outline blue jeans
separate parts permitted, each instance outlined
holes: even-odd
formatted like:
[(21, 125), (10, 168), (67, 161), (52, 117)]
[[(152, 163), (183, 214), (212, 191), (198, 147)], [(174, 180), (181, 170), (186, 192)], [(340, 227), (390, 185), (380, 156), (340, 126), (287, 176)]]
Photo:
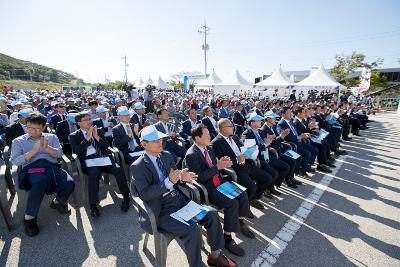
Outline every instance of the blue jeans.
[[(41, 173), (36, 173), (34, 174), (30, 174), (28, 178), (29, 182), (32, 186), (28, 193), (27, 205), (26, 210), (26, 214), (32, 216), (36, 217), (38, 213), (42, 200), (47, 189), (50, 185), (49, 177)], [(75, 184), (74, 184), (73, 180), (67, 180), (67, 177), (63, 177), (57, 176), (56, 179), (56, 183), (58, 187), (57, 197), (56, 198), (58, 202), (62, 204), (66, 204), (71, 193), (73, 192)]]

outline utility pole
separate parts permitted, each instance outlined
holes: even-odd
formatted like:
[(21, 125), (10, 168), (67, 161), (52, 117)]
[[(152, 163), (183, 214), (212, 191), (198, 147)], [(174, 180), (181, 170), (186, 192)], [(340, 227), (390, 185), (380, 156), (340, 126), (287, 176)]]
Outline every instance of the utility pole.
[(128, 80), (127, 75), (127, 66), (128, 68), (129, 64), (127, 64), (127, 57), (126, 55), (120, 59), (123, 59), (124, 61), (124, 77), (123, 79), (125, 83), (126, 85)]
[(205, 21), (203, 26), (202, 24), (198, 30), (198, 31), (201, 35), (202, 33), (204, 37), (204, 42), (202, 46), (202, 50), (204, 51), (204, 75), (206, 79), (207, 77), (207, 51), (209, 50), (209, 46), (207, 43), (207, 35), (209, 34), (210, 28), (208, 27), (207, 26)]

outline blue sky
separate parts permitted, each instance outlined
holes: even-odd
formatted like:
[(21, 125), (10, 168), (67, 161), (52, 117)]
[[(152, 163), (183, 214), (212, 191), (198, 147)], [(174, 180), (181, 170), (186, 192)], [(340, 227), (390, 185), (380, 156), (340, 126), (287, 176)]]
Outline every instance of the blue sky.
[(127, 55), (129, 64), (128, 77), (131, 82), (141, 75), (145, 80), (150, 75), (155, 77), (160, 75), (167, 81), (170, 74), (182, 71), (203, 71), (202, 37), (197, 31), (205, 18), (211, 29), (209, 37), (209, 71), (213, 68), (223, 78), (238, 68), (246, 78), (264, 73), (269, 74), (281, 63), (284, 70), (305, 70), (323, 63), (328, 68), (333, 67), (335, 53), (349, 54), (353, 51), (366, 53), (368, 60), (374, 60), (378, 57), (384, 58), (384, 67), (397, 67), (400, 56), (400, 1), (393, 0), (369, 1), (344, 0), (332, 1), (289, 1), (235, 0), (225, 1), (211, 0), (195, 1), (173, 0), (143, 1), (125, 0), (101, 1), (79, 0), (34, 0), (28, 1), (16, 0), (10, 1), (0, 0), (0, 11), (2, 15), (0, 26), (0, 52), (16, 57), (73, 73), (89, 82), (103, 82), (106, 74), (111, 80), (123, 79), (123, 65), (122, 56)]

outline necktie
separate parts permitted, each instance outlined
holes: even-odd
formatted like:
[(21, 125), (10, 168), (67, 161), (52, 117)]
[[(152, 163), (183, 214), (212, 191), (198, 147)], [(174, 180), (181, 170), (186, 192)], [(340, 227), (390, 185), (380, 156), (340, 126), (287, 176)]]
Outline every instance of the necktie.
[[(217, 187), (221, 184), (221, 182), (219, 178), (218, 174), (217, 174), (212, 177), (212, 178), (214, 186)], [(213, 165), (212, 162), (210, 158), (207, 150), (205, 150), (204, 153), (205, 158), (210, 168), (214, 166)]]
[(292, 125), (290, 121), (288, 121), (288, 124), (291, 130), (296, 137), (298, 136), (297, 132)]
[(258, 142), (262, 145), (266, 144), (265, 143), (262, 139), (258, 132), (255, 132), (255, 135)]
[(168, 178), (168, 173), (159, 155), (156, 160), (158, 167), (164, 177), (160, 177), (160, 180), (163, 181), (163, 180)]

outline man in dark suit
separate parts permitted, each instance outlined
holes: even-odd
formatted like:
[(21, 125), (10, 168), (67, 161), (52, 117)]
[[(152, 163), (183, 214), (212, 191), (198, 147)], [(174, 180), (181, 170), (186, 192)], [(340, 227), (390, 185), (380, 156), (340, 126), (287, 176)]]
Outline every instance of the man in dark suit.
[(293, 143), (297, 146), (297, 153), (301, 155), (302, 157), (301, 167), (299, 171), (299, 176), (307, 176), (307, 172), (315, 172), (315, 169), (311, 167), (314, 163), (319, 150), (318, 149), (301, 141), (309, 138), (309, 134), (305, 133), (299, 136), (291, 121), (292, 115), (292, 110), (288, 107), (283, 107), (281, 110), (281, 115), (282, 119), (277, 123), (277, 130), (279, 134), (284, 130), (288, 129), (290, 130), (289, 134), (285, 137), (285, 141)]
[(33, 110), (31, 108), (29, 109), (24, 109), (20, 110), (18, 116), (18, 120), (13, 123), (12, 123), (5, 128), (6, 140), (7, 146), (11, 147), (12, 141), (16, 138), (26, 133), (27, 132), (26, 119)]
[(262, 203), (257, 199), (260, 199), (265, 191), (273, 182), (271, 176), (263, 170), (252, 164), (246, 163), (246, 156), (239, 150), (242, 145), (238, 137), (233, 135), (233, 124), (227, 119), (222, 119), (218, 121), (218, 126), (219, 134), (212, 140), (211, 146), (217, 157), (219, 158), (227, 156), (231, 159), (233, 168), (236, 172), (238, 177), (238, 183), (247, 188), (248, 197), (252, 206), (259, 209), (263, 209), (264, 207)]
[(266, 191), (264, 195), (269, 198), (274, 197), (271, 195), (281, 195), (281, 193), (276, 190), (274, 186), (279, 187), (281, 186), (282, 182), (289, 174), (290, 170), (290, 166), (286, 163), (278, 158), (272, 153), (271, 154), (268, 148), (272, 142), (274, 138), (271, 134), (265, 138), (261, 138), (259, 131), (261, 127), (261, 122), (264, 118), (255, 113), (249, 114), (248, 122), (249, 128), (243, 133), (242, 140), (243, 143), (245, 139), (254, 139), (258, 147), (259, 153), (258, 158), (260, 162), (260, 167), (265, 171), (271, 175), (273, 181), (268, 189), (270, 191)]
[[(109, 156), (108, 143), (104, 137), (104, 133), (95, 126), (93, 126), (91, 116), (86, 112), (80, 112), (75, 117), (75, 119), (80, 128), (80, 129), (70, 134), (70, 141), (73, 153), (77, 153), (78, 160), (80, 160), (83, 170), (88, 176), (88, 190), (91, 215), (94, 218), (100, 216), (100, 212), (97, 206), (99, 202), (98, 194), (99, 190), (99, 181), (101, 177), (101, 172), (106, 172), (112, 174), (116, 179), (118, 187), (123, 197), (121, 208), (126, 213), (129, 209), (129, 204), (130, 200), (129, 191), (125, 175), (121, 167), (117, 166), (113, 159)], [(98, 158), (103, 158), (108, 157), (112, 165), (100, 166), (94, 166), (88, 167), (86, 164), (86, 160)]]
[(241, 135), (245, 129), (246, 122), (245, 113), (243, 106), (243, 105), (239, 100), (236, 104), (236, 110), (233, 114), (233, 116), (232, 120), (235, 125), (235, 135), (240, 136), (242, 136)]
[(113, 118), (108, 119), (106, 114), (110, 111), (101, 105), (96, 108), (96, 111), (98, 118), (94, 119), (93, 121), (93, 125), (97, 126), (97, 128), (103, 131), (108, 142), (109, 146), (113, 145), (112, 144), (113, 136), (112, 128), (116, 125), (117, 125), (117, 121)]
[(51, 124), (50, 125), (54, 128), (52, 129), (56, 129), (58, 122), (62, 121), (66, 119), (66, 115), (65, 108), (64, 104), (60, 103), (57, 103), (55, 106), (55, 110), (56, 112), (52, 115), (50, 120), (51, 122)]
[(175, 141), (177, 137), (176, 133), (174, 131), (169, 123), (169, 112), (165, 109), (164, 108), (157, 110), (156, 114), (159, 120), (158, 122), (153, 125), (157, 128), (157, 130), (168, 135), (170, 137), (165, 140), (165, 150), (171, 152), (176, 158), (180, 157), (180, 161), (177, 164), (179, 168), (182, 164), (182, 161), (186, 153), (186, 149), (182, 146), (178, 145)]
[(198, 182), (204, 185), (207, 190), (210, 202), (220, 209), (224, 208), (224, 228), (225, 246), (229, 251), (235, 255), (240, 256), (244, 256), (244, 250), (236, 244), (232, 237), (231, 233), (240, 231), (246, 236), (250, 238), (255, 238), (254, 233), (244, 224), (244, 217), (252, 217), (249, 204), (247, 193), (244, 192), (234, 199), (229, 198), (216, 189), (224, 182), (219, 172), (222, 169), (227, 168), (232, 166), (232, 162), (229, 157), (225, 157), (218, 159), (215, 156), (213, 151), (207, 146), (211, 143), (211, 138), (207, 128), (204, 124), (199, 124), (192, 129), (192, 138), (194, 143), (189, 149), (186, 154), (184, 162), (187, 168), (198, 175)]
[(139, 132), (143, 127), (150, 125), (149, 120), (148, 122), (145, 114), (146, 110), (146, 107), (140, 102), (138, 102), (134, 104), (134, 108), (135, 114), (133, 114), (129, 123), (138, 124), (139, 128)]
[(59, 139), (60, 143), (61, 143), (63, 152), (68, 156), (72, 156), (72, 149), (70, 144), (69, 135), (79, 129), (79, 128), (76, 123), (75, 118), (77, 111), (73, 110), (70, 111), (72, 112), (67, 115), (67, 119), (62, 121), (58, 122), (56, 129), (56, 134)]
[(140, 155), (139, 151), (143, 151), (141, 147), (137, 142), (135, 136), (135, 132), (138, 132), (138, 124), (134, 124), (134, 125), (130, 123), (130, 114), (128, 108), (124, 106), (119, 108), (117, 112), (119, 119), (120, 123), (115, 126), (112, 131), (114, 138), (114, 145), (123, 153), (126, 164), (131, 165)]
[[(178, 211), (188, 203), (190, 199), (181, 189), (185, 182), (191, 182), (197, 178), (196, 174), (190, 172), (186, 169), (182, 170), (177, 170), (174, 159), (170, 153), (163, 151), (162, 139), (169, 136), (159, 131), (152, 125), (144, 128), (141, 132), (140, 141), (145, 150), (145, 154), (133, 163), (131, 167), (132, 177), (132, 181), (131, 185), (143, 201), (148, 204), (155, 216), (158, 229), (163, 232), (170, 234), (183, 241), (184, 246), (189, 265), (193, 267), (203, 266), (201, 258), (201, 235), (198, 227), (196, 223), (187, 225), (171, 217), (171, 213)], [(211, 252), (207, 260), (208, 265), (225, 266), (236, 266), (235, 262), (223, 254), (222, 249), (224, 247), (223, 234), (218, 218), (217, 212), (210, 208), (209, 212), (198, 223), (206, 227), (209, 244), (211, 248)], [(142, 221), (143, 227), (149, 228), (149, 222)]]
[[(270, 136), (274, 139), (272, 141), (268, 148), (277, 152), (279, 159), (287, 163), (290, 167), (289, 174), (285, 178), (285, 182), (289, 188), (297, 188), (297, 185), (301, 185), (302, 183), (294, 178), (294, 173), (299, 170), (302, 159), (300, 156), (297, 160), (283, 154), (288, 149), (290, 149), (290, 146), (283, 143), (285, 137), (289, 134), (290, 130), (289, 129), (282, 131), (279, 135), (276, 129), (276, 119), (280, 117), (272, 111), (268, 111), (265, 116), (265, 123), (260, 130), (260, 134), (261, 138), (266, 139)], [(271, 153), (272, 157), (275, 157), (273, 152)]]
[[(326, 143), (326, 141), (321, 141), (321, 143), (315, 142), (309, 139), (312, 146), (316, 147), (318, 150), (318, 154), (317, 158), (318, 162), (317, 169), (318, 170), (325, 173), (331, 173), (332, 171), (329, 167), (329, 165), (334, 165), (329, 162), (328, 161), (328, 155), (330, 152), (328, 147)], [(298, 107), (293, 110), (293, 113), (295, 117), (293, 121), (293, 125), (299, 135), (303, 135), (301, 134), (306, 133), (312, 134), (312, 130), (307, 127), (303, 121), (304, 117), (303, 116), (304, 109), (302, 107)], [(316, 123), (311, 121), (310, 124), (312, 126), (316, 126)]]
[(203, 109), (203, 113), (204, 115), (202, 119), (202, 124), (206, 125), (210, 133), (211, 137), (212, 138), (216, 137), (218, 133), (217, 132), (217, 119), (214, 117), (212, 108), (208, 106), (205, 106), (201, 109)]
[(222, 100), (220, 109), (219, 109), (218, 113), (218, 117), (219, 119), (224, 118), (228, 118), (230, 117), (230, 113), (227, 106), (228, 106), (228, 101), (226, 100)]
[(189, 109), (187, 112), (189, 119), (185, 120), (182, 124), (182, 131), (179, 133), (181, 137), (185, 139), (186, 140), (190, 140), (191, 138), (191, 129), (200, 123), (200, 122), (197, 117), (196, 109)]

